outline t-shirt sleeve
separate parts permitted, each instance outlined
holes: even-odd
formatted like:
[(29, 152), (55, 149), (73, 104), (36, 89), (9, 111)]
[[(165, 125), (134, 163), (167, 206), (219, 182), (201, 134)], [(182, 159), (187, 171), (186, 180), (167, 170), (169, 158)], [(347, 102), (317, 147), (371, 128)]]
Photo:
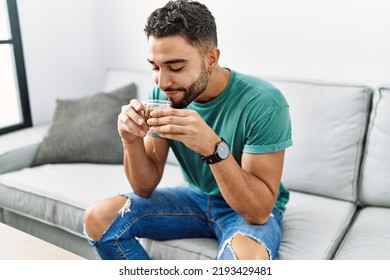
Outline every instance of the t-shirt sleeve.
[(263, 118), (254, 120), (247, 140), (243, 150), (244, 153), (255, 154), (259, 154), (279, 151), (292, 146), (291, 129), (291, 122), (288, 105), (281, 107), (274, 110)]

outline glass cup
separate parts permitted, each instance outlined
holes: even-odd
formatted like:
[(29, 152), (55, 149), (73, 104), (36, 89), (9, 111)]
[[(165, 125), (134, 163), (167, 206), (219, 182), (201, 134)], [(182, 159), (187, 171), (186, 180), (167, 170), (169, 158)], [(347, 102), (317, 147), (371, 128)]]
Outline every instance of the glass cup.
[[(146, 121), (150, 118), (150, 114), (153, 110), (158, 109), (162, 109), (171, 108), (172, 104), (172, 102), (168, 100), (149, 99), (142, 102), (144, 108), (143, 115), (144, 120)], [(148, 132), (149, 135), (153, 135), (151, 134)]]

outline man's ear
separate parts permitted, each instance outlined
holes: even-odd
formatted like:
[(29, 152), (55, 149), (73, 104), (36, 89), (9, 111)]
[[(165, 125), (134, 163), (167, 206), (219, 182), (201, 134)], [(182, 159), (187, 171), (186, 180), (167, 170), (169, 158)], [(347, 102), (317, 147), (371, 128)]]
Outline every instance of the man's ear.
[(219, 59), (220, 55), (220, 51), (218, 48), (214, 47), (207, 52), (206, 57), (206, 66), (207, 66), (209, 70), (213, 71), (216, 66), (217, 66)]

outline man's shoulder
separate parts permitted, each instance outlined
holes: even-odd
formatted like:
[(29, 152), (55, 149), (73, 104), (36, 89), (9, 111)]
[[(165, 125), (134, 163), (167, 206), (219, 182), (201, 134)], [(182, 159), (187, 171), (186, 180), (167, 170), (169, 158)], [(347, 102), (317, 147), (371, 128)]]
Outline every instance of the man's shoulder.
[(285, 98), (282, 92), (275, 86), (270, 82), (258, 76), (236, 72), (234, 73), (235, 77), (234, 86), (236, 91), (240, 93), (241, 97), (246, 98), (251, 102), (257, 102), (268, 105), (272, 103), (280, 107), (287, 105)]
[(280, 92), (279, 89), (270, 82), (267, 80), (259, 76), (251, 74), (248, 74), (240, 72), (235, 72), (236, 81), (238, 85), (245, 86), (249, 88), (250, 89), (256, 90), (271, 91), (271, 92), (275, 91)]

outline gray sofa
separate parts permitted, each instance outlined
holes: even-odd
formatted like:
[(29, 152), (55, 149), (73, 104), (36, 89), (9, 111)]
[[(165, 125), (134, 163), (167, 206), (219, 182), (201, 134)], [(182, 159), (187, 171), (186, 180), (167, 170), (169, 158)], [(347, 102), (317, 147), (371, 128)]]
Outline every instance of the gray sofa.
[[(293, 128), (293, 146), (287, 150), (283, 176), (282, 180), (292, 193), (284, 218), (284, 230), (278, 259), (320, 260), (325, 259), (390, 259), (390, 88), (384, 87), (374, 89), (364, 86), (323, 82), (272, 79), (269, 80), (284, 93), (290, 105)], [(89, 259), (97, 258), (83, 235), (83, 214), (86, 207), (96, 200), (130, 190), (121, 164), (81, 162), (33, 165), (35, 158), (51, 124), (30, 128), (0, 136), (0, 221), (30, 233)], [(142, 243), (153, 259), (214, 259), (218, 243), (211, 239), (195, 239), (160, 241), (141, 239)], [(145, 98), (147, 90), (152, 84), (149, 75), (135, 71), (109, 69), (107, 75), (106, 92), (134, 81), (137, 86), (138, 99)], [(166, 187), (183, 184), (180, 169), (174, 157), (170, 155), (160, 187)]]

